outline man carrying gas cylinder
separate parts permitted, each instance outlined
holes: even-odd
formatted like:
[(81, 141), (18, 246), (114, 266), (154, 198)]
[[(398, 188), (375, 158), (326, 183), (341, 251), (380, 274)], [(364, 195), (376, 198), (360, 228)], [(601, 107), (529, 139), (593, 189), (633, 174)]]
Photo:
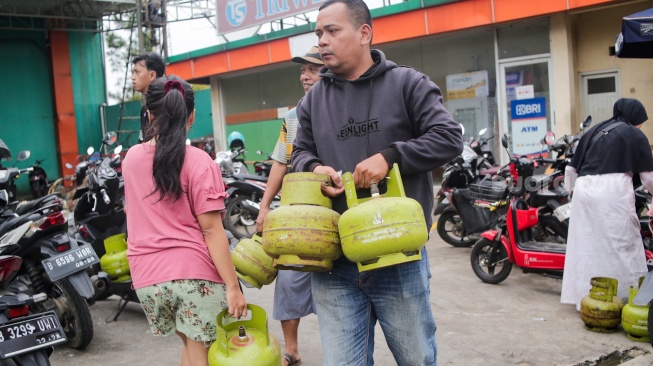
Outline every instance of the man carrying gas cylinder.
[[(370, 49), (373, 34), (370, 12), (363, 0), (327, 0), (320, 8), (316, 25), (319, 49), (325, 67), (318, 74), (324, 79), (312, 88), (298, 105), (297, 114), (300, 123), (292, 154), (292, 171), (328, 174), (333, 182), (332, 186), (323, 185), (322, 192), (333, 198), (333, 209), (342, 214), (347, 209), (343, 183), (338, 171), (351, 172), (357, 189), (365, 189), (385, 179), (393, 164), (398, 164), (407, 196), (416, 200), (421, 204), (428, 229), (431, 225), (431, 211), (434, 198), (431, 172), (460, 154), (463, 148), (461, 129), (444, 107), (440, 90), (427, 76), (409, 67), (401, 67), (386, 59), (382, 51)], [(320, 326), (325, 366), (373, 364), (374, 326), (379, 322), (398, 366), (436, 366), (437, 348), (435, 338), (436, 326), (429, 300), (430, 292), (429, 286), (430, 270), (425, 247), (420, 260), (359, 273), (357, 265), (344, 257), (335, 261), (330, 272), (312, 272), (312, 290)]]

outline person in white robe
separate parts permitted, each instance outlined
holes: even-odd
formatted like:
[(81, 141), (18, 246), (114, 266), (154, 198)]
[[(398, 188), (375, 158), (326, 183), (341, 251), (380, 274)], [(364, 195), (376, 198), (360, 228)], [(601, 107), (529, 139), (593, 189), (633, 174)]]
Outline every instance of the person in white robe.
[(575, 154), (565, 172), (565, 186), (573, 196), (561, 295), (561, 303), (575, 304), (578, 311), (582, 299), (590, 293), (592, 277), (610, 277), (618, 280), (617, 296), (627, 300), (630, 286), (637, 286), (639, 278), (647, 273), (647, 266), (638, 218), (635, 208), (634, 181), (642, 183), (649, 192), (653, 192), (653, 158), (648, 140), (640, 128), (648, 118), (644, 106), (638, 100), (622, 98), (615, 103), (613, 117), (590, 129), (580, 140)]

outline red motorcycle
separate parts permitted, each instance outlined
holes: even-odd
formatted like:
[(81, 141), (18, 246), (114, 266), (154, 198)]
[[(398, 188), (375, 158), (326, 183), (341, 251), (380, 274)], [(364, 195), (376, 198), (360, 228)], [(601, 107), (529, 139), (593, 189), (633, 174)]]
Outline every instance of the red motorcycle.
[[(486, 231), (481, 234), (481, 238), (474, 246), (471, 253), (471, 265), (474, 272), (484, 283), (497, 284), (504, 281), (509, 275), (514, 264), (519, 267), (526, 273), (537, 273), (547, 276), (560, 279), (563, 273), (565, 260), (566, 244), (536, 241), (533, 236), (533, 228), (538, 222), (538, 209), (531, 206), (522, 198), (526, 190), (532, 191), (537, 189), (537, 179), (533, 179), (533, 173), (535, 166), (533, 160), (523, 157), (513, 157), (509, 163), (512, 181), (506, 197), (486, 196), (485, 200), (490, 204), (494, 201), (508, 200), (509, 204), (505, 216), (501, 217), (495, 229)], [(570, 203), (556, 209), (556, 216), (568, 217), (570, 209)], [(508, 138), (505, 134), (502, 140), (502, 145), (507, 148), (508, 144)], [(645, 250), (647, 259), (653, 258), (652, 252)], [(484, 192), (480, 192), (478, 199), (482, 197)]]

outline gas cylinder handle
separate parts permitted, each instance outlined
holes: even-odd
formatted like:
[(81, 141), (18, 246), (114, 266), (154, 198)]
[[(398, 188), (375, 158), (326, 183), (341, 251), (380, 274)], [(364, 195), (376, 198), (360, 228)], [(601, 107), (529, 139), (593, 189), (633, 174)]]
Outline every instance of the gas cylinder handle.
[(222, 310), (217, 316), (216, 335), (216, 341), (218, 345), (218, 350), (222, 353), (227, 356), (229, 355), (229, 342), (228, 335), (231, 330), (238, 330), (239, 326), (245, 326), (245, 328), (254, 328), (264, 333), (266, 346), (270, 346), (268, 322), (266, 313), (263, 308), (253, 304), (247, 304), (247, 307), (251, 315), (251, 319), (247, 320), (236, 320), (227, 324), (224, 324), (224, 318), (228, 317), (233, 319), (229, 314), (227, 309)]
[[(387, 180), (387, 192), (381, 196), (394, 197), (406, 197), (405, 192), (398, 165), (395, 163), (388, 173)], [(347, 204), (348, 208), (351, 208), (370, 199), (368, 198), (359, 199), (356, 194), (356, 191), (352, 173), (350, 172), (346, 172), (342, 174), (342, 178), (344, 185)], [(378, 191), (378, 187), (377, 183), (371, 183), (370, 187), (372, 190), (372, 195), (374, 195), (374, 186), (377, 186), (377, 193)]]

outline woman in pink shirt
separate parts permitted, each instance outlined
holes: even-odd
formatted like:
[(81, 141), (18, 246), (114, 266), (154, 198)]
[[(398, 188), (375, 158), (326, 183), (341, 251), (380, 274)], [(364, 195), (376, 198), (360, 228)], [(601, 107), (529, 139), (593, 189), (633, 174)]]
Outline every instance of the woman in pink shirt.
[(186, 134), (195, 120), (194, 93), (190, 85), (176, 76), (164, 76), (151, 83), (146, 95), (146, 107), (153, 130), (152, 139), (129, 149), (122, 166), (125, 188), (128, 234), (128, 255), (133, 283), (154, 335), (167, 335), (177, 332), (184, 344), (181, 365), (208, 365), (208, 344), (215, 340), (216, 315), (227, 306), (233, 317), (245, 316), (247, 310), (230, 255), (227, 237), (222, 225), (222, 216), (226, 194), (219, 168), (205, 152), (185, 144)]

